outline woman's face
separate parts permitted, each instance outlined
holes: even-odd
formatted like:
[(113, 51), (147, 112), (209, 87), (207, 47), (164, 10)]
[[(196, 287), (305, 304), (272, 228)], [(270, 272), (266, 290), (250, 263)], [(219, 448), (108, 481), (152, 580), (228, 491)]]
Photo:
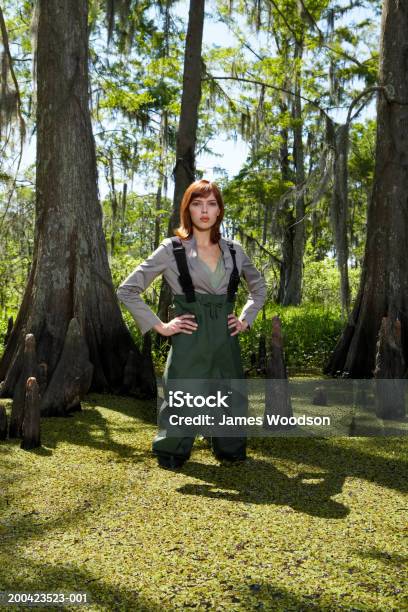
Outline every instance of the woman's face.
[(212, 193), (206, 196), (202, 195), (193, 197), (189, 205), (189, 211), (191, 216), (192, 224), (198, 229), (210, 229), (216, 222), (217, 218), (220, 213), (220, 208), (214, 195)]

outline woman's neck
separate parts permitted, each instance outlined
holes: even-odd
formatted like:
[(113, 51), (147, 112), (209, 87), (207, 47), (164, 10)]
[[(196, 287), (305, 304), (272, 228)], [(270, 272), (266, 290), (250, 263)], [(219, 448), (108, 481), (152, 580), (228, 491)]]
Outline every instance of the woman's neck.
[(197, 230), (194, 226), (193, 228), (193, 234), (196, 241), (197, 246), (200, 247), (205, 248), (210, 246), (214, 244), (211, 240), (211, 229), (201, 230), (203, 231)]

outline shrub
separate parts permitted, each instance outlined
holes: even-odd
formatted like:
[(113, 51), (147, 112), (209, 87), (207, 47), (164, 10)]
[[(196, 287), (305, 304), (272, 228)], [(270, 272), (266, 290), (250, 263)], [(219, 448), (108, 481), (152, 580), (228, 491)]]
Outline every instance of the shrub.
[(286, 365), (291, 371), (314, 370), (321, 370), (327, 361), (342, 331), (344, 323), (341, 318), (341, 313), (338, 307), (329, 307), (322, 305), (308, 304), (296, 307), (292, 306), (285, 307), (277, 304), (266, 304), (266, 320), (257, 319), (248, 334), (242, 334), (240, 338), (244, 367), (250, 367), (251, 352), (258, 352), (259, 342), (262, 331), (266, 334), (267, 339), (271, 338), (272, 328), (272, 317), (278, 315), (281, 320)]

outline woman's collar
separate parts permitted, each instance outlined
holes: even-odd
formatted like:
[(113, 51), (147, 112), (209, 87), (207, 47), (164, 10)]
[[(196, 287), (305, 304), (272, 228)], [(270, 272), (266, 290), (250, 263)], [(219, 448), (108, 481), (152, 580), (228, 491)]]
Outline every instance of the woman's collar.
[[(226, 269), (232, 266), (232, 260), (230, 252), (227, 243), (227, 239), (221, 236), (219, 241), (219, 245), (221, 249)], [(182, 240), (185, 246), (189, 257), (192, 258), (198, 257), (197, 246), (197, 242), (193, 233), (189, 239)]]

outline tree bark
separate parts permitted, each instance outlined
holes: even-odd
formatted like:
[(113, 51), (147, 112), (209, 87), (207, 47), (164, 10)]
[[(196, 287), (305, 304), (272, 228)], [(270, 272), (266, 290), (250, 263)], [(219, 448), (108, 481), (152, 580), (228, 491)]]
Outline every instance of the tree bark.
[[(277, 298), (277, 303), (282, 304), (284, 299), (285, 289), (288, 285), (289, 281), (289, 273), (292, 267), (293, 245), (293, 234), (292, 227), (294, 220), (292, 211), (288, 209), (288, 202), (285, 202), (285, 207), (280, 216), (280, 225), (282, 229), (282, 263), (280, 267), (280, 277), (279, 288)], [(286, 184), (290, 179), (289, 157), (288, 140), (288, 128), (284, 126), (280, 129), (281, 140), (279, 158), (282, 179)], [(282, 114), (287, 111), (287, 106), (281, 101), (280, 108)]]
[(401, 328), (400, 321), (391, 319), (387, 317), (383, 317), (378, 337), (376, 360), (376, 367), (374, 372), (374, 376), (376, 380), (376, 414), (379, 418), (388, 419), (398, 419), (405, 417), (405, 384), (402, 379), (405, 373), (405, 364), (401, 348)]
[[(304, 157), (304, 150), (302, 134), (303, 130), (300, 73), (300, 68), (295, 76), (295, 91), (292, 114), (295, 124), (293, 129), (294, 143), (293, 150), (295, 165), (296, 187), (295, 218), (293, 226), (288, 229), (288, 235), (291, 239), (291, 252), (290, 267), (287, 271), (287, 281), (282, 302), (285, 305), (300, 305), (302, 295), (303, 261), (305, 241), (305, 201), (302, 189), (305, 180)], [(295, 41), (295, 61), (302, 58), (303, 52), (303, 41)]]
[(265, 245), (267, 240), (267, 231), (269, 211), (268, 208), (269, 208), (269, 204), (268, 200), (263, 198), (262, 200), (263, 212), (262, 236), (262, 244)]
[(334, 151), (333, 162), (333, 186), (330, 209), (330, 216), (336, 252), (337, 264), (340, 275), (340, 284), (341, 294), (342, 314), (348, 316), (350, 313), (350, 291), (348, 271), (348, 257), (349, 253), (347, 232), (348, 224), (348, 170), (347, 166), (348, 158), (349, 124), (336, 125), (327, 117), (327, 129), (329, 141)]
[(162, 215), (158, 212), (162, 207), (162, 190), (163, 180), (165, 175), (164, 170), (167, 145), (167, 132), (168, 126), (167, 115), (167, 111), (165, 108), (161, 114), (159, 138), (159, 158), (157, 174), (156, 208), (154, 245), (154, 250), (160, 245), (161, 221)]
[(124, 235), (125, 233), (126, 218), (127, 200), (127, 190), (128, 186), (126, 182), (124, 182), (123, 185), (122, 193), (121, 198), (121, 216), (120, 239), (122, 245)]
[(118, 200), (117, 197), (115, 182), (113, 158), (113, 153), (111, 149), (109, 152), (109, 162), (108, 175), (110, 183), (111, 197), (112, 221), (111, 225), (110, 252), (112, 257), (113, 257), (115, 249), (117, 222)]
[[(0, 364), (0, 381), (4, 379), (2, 396), (12, 396), (22, 369), (25, 334), (31, 333), (35, 336), (38, 362), (47, 363), (48, 385), (53, 387), (70, 321), (75, 318), (79, 326), (79, 332), (86, 344), (93, 370), (89, 391), (127, 393), (127, 388), (123, 383), (124, 369), (130, 351), (135, 351), (142, 371), (142, 358), (124, 323), (114, 289), (108, 262), (106, 243), (102, 228), (102, 212), (98, 199), (95, 148), (89, 110), (87, 0), (61, 0), (54, 2), (39, 0), (37, 55), (37, 156), (36, 211), (33, 261), (21, 306)], [(68, 406), (61, 397), (56, 414), (63, 414)], [(153, 387), (146, 396), (154, 397)]]
[(201, 95), (202, 60), (201, 59), (205, 0), (190, 0), (189, 19), (186, 40), (183, 77), (183, 87), (179, 125), (176, 143), (176, 164), (173, 172), (175, 184), (173, 203), (173, 210), (169, 225), (169, 236), (173, 235), (172, 231), (179, 223), (179, 211), (180, 203), (186, 189), (195, 179), (195, 151), (198, 120), (198, 112)]
[(8, 428), (8, 423), (7, 414), (5, 408), (5, 407), (0, 405), (0, 440), (4, 440), (7, 438)]
[(385, 89), (377, 94), (377, 124), (376, 157), (372, 196), (369, 203), (367, 219), (367, 237), (359, 292), (349, 321), (325, 370), (329, 374), (341, 374), (356, 378), (372, 377), (375, 365), (376, 343), (383, 315), (401, 322), (401, 342), (404, 361), (408, 364), (408, 267), (406, 261), (406, 246), (408, 242), (408, 141), (407, 137), (408, 121), (408, 82), (405, 78), (408, 66), (408, 7), (406, 3), (384, 0), (381, 29), (380, 64), (379, 84)]
[[(183, 80), (183, 88), (179, 124), (176, 142), (176, 162), (173, 173), (175, 183), (172, 213), (169, 220), (168, 236), (174, 236), (173, 230), (180, 224), (180, 204), (186, 189), (195, 179), (195, 158), (196, 138), (198, 122), (198, 113), (201, 96), (202, 58), (201, 60), (205, 0), (190, 0), (188, 25), (185, 48)], [(169, 306), (172, 298), (170, 289), (164, 278), (161, 285), (159, 301), (158, 315), (162, 321), (168, 321), (167, 315)], [(162, 338), (158, 336), (158, 342), (164, 342)]]
[(3, 344), (6, 346), (10, 335), (13, 327), (13, 317), (9, 317), (8, 320), (7, 326), (7, 330), (5, 335)]

